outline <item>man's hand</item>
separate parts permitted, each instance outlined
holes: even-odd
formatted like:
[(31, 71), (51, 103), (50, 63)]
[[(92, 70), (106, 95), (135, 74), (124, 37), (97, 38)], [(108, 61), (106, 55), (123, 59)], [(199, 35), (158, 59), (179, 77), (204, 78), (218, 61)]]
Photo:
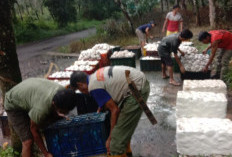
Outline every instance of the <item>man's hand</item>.
[(165, 28), (163, 28), (162, 30), (163, 34), (165, 32)]
[(47, 157), (52, 157), (54, 156), (50, 153), (48, 153), (44, 156)]
[(180, 51), (181, 55), (181, 56), (185, 56), (185, 53), (181, 52)]
[(184, 66), (180, 66), (180, 69), (181, 73), (185, 74), (184, 73), (186, 72)]
[(205, 66), (204, 70), (203, 68), (203, 72), (207, 72), (208, 70), (208, 66)]
[(110, 151), (110, 145), (111, 139), (109, 137), (106, 142), (107, 153), (111, 152)]
[(203, 50), (205, 51), (201, 52), (205, 55), (207, 52), (207, 50)]

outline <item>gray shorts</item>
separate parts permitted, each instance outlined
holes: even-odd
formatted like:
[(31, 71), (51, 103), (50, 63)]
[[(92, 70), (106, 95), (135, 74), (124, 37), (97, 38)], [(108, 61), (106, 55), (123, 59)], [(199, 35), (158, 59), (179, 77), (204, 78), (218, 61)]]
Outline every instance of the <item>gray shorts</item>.
[(140, 42), (146, 42), (146, 36), (142, 31), (137, 28), (136, 30), (136, 34), (139, 39)]
[(9, 122), (13, 125), (12, 126), (16, 133), (19, 137), (22, 142), (30, 139), (33, 139), (33, 137), (31, 133), (30, 126), (30, 119), (27, 112), (22, 111), (18, 111), (13, 110), (9, 111), (5, 111), (7, 112)]

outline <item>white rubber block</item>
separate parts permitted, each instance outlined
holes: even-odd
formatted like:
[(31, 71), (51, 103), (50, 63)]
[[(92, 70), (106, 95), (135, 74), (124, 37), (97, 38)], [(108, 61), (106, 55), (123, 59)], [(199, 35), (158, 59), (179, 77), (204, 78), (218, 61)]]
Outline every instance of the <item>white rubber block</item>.
[(176, 136), (177, 148), (177, 152), (184, 155), (196, 156), (200, 155), (204, 156), (215, 155), (231, 155), (232, 153), (232, 123), (229, 119), (209, 118), (181, 118), (177, 120), (177, 131)]
[(204, 92), (186, 91), (179, 91), (177, 95), (176, 108), (176, 117), (179, 118), (189, 118), (193, 117), (212, 118), (226, 118), (227, 100), (225, 94), (221, 93)]
[(184, 80), (183, 86), (183, 90), (186, 91), (192, 91), (205, 92), (209, 92), (222, 93), (227, 94), (227, 87), (225, 83), (221, 80)]

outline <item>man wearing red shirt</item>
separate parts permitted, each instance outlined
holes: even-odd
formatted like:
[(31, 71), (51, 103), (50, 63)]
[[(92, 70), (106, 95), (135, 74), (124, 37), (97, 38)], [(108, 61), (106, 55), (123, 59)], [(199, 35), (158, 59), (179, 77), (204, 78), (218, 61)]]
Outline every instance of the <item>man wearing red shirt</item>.
[(217, 68), (216, 76), (218, 76), (220, 75), (221, 80), (226, 72), (227, 72), (229, 63), (232, 56), (232, 33), (228, 31), (224, 30), (213, 30), (209, 32), (201, 32), (199, 35), (199, 41), (200, 41), (205, 44), (207, 44), (211, 43), (209, 47), (202, 52), (205, 53), (210, 49), (212, 49), (211, 52), (211, 56), (207, 64), (204, 69), (204, 71), (208, 71), (208, 67), (212, 62), (215, 56), (217, 49), (220, 48), (222, 49), (221, 53), (219, 56), (219, 64)]
[(181, 14), (179, 12), (180, 7), (178, 5), (174, 5), (176, 6), (173, 6), (173, 10), (166, 15), (166, 19), (163, 26), (162, 32), (165, 32), (165, 28), (167, 25), (167, 29), (166, 36), (176, 33), (178, 33), (179, 29), (179, 24), (180, 26), (180, 32), (182, 32), (183, 28), (183, 20)]

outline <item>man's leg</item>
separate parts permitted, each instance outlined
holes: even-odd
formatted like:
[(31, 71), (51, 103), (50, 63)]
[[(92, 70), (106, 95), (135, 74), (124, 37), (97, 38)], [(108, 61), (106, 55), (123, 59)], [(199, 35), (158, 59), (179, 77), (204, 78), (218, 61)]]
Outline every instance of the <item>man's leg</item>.
[(32, 148), (33, 140), (31, 139), (27, 140), (22, 142), (22, 157), (31, 157), (32, 151), (31, 152)]
[(6, 111), (7, 113), (9, 122), (12, 124), (13, 128), (14, 129), (16, 133), (19, 137), (22, 142), (22, 157), (30, 157), (32, 156), (31, 152), (32, 152), (31, 150), (33, 142), (33, 138), (30, 129), (30, 118), (29, 118), (27, 113), (22, 111)]
[(225, 76), (225, 75), (228, 71), (228, 69), (229, 63), (232, 57), (232, 50), (225, 50), (222, 57), (221, 62), (221, 68), (220, 79), (222, 79), (223, 80)]
[(218, 62), (215, 61), (216, 67), (216, 71), (214, 76), (212, 77), (215, 78), (220, 78), (221, 71), (222, 65), (222, 56), (223, 56), (225, 51), (220, 49), (218, 50), (217, 50), (215, 59), (216, 57), (217, 59), (215, 60), (218, 60)]
[[(112, 132), (111, 138), (110, 149), (110, 156), (113, 156), (122, 155), (126, 153), (126, 151), (128, 144), (130, 141), (135, 129), (136, 128), (141, 116), (142, 112), (142, 110), (137, 102), (133, 96), (129, 96), (131, 97), (126, 98), (122, 105), (123, 105), (123, 107), (119, 115), (117, 123), (114, 128)], [(147, 81), (144, 87), (141, 92), (142, 95), (144, 100), (146, 101), (149, 95), (150, 89), (150, 87), (148, 81)]]
[(179, 83), (174, 80), (173, 71), (173, 66), (167, 66), (169, 73), (170, 80), (169, 83), (173, 85), (178, 86), (181, 84)]
[(167, 78), (166, 70), (166, 66), (163, 62), (161, 65), (162, 69), (162, 77), (163, 79)]

